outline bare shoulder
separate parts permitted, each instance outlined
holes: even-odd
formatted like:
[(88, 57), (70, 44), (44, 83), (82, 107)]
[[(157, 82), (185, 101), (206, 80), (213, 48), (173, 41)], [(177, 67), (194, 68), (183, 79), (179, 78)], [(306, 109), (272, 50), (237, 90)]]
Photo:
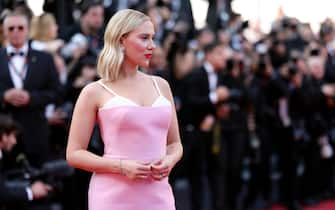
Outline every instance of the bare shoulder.
[(157, 83), (160, 89), (164, 90), (165, 89), (169, 90), (169, 83), (163, 78), (159, 76), (151, 75), (141, 72), (141, 74), (140, 72), (141, 76), (147, 80), (151, 80), (151, 82), (153, 78)]
[(157, 83), (161, 89), (166, 91), (170, 90), (170, 87), (168, 81), (163, 78), (159, 76), (152, 76), (152, 77)]
[(158, 86), (159, 86), (159, 88), (164, 96), (171, 99), (172, 97), (172, 95), (169, 83), (164, 78), (157, 76), (152, 76), (152, 78), (156, 81)]
[(101, 85), (99, 85), (97, 81), (95, 82), (93, 82), (85, 86), (82, 90), (79, 96), (78, 101), (84, 102), (85, 104), (89, 105), (98, 106), (100, 102), (102, 92), (102, 88)]
[(95, 82), (93, 82), (87, 85), (82, 89), (81, 94), (86, 95), (92, 97), (98, 94), (101, 90), (101, 85), (99, 85), (97, 81)]

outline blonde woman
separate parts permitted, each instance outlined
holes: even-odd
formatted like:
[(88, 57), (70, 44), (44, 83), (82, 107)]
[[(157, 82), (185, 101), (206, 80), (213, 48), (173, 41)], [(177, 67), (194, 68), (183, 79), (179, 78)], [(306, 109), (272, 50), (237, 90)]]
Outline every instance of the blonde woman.
[(55, 53), (64, 45), (64, 41), (60, 39), (57, 39), (58, 31), (58, 26), (56, 22), (56, 20), (52, 14), (48, 13), (44, 13), (41, 15), (33, 18), (32, 24), (31, 27), (31, 33), (30, 35), (33, 41), (32, 42), (32, 48), (36, 49), (37, 50), (47, 51), (54, 54)]
[[(104, 47), (99, 57), (97, 68), (102, 79), (86, 86), (82, 91), (75, 106), (69, 136), (67, 148), (67, 161), (74, 167), (93, 172), (89, 189), (89, 210), (132, 210), (137, 209), (174, 210), (175, 206), (173, 194), (167, 179), (171, 170), (182, 156), (182, 149), (178, 129), (176, 113), (174, 108), (172, 96), (168, 83), (161, 78), (147, 75), (138, 70), (139, 66), (148, 67), (155, 45), (153, 41), (154, 27), (149, 17), (138, 11), (128, 9), (117, 12), (110, 20), (107, 26), (104, 38)], [(86, 150), (96, 120), (99, 124), (104, 144), (104, 154), (102, 158)]]

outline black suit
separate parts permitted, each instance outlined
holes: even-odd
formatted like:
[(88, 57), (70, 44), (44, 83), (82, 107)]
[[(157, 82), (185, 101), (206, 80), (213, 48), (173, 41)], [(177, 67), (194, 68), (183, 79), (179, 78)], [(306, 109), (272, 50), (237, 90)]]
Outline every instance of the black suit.
[(220, 86), (224, 86), (229, 89), (229, 98), (220, 103), (220, 105), (229, 109), (229, 114), (220, 118), (221, 137), (220, 140), (220, 158), (223, 162), (224, 168), (224, 185), (225, 205), (228, 209), (233, 210), (237, 209), (237, 199), (242, 186), (242, 181), (240, 177), (242, 167), (242, 163), (244, 158), (248, 132), (247, 125), (247, 101), (245, 88), (243, 82), (243, 78), (241, 75), (237, 77), (233, 76), (231, 72), (228, 72), (222, 75), (222, 81), (220, 82)]
[(215, 105), (210, 101), (209, 94), (210, 93), (208, 77), (206, 70), (202, 67), (193, 71), (188, 77), (186, 81), (188, 90), (187, 93), (187, 98), (186, 102), (189, 110), (189, 115), (188, 115), (190, 123), (194, 125), (198, 129), (200, 128), (200, 124), (207, 114), (215, 114)]
[(328, 51), (328, 53), (325, 65), (325, 78), (324, 78), (326, 82), (331, 82), (332, 84), (335, 80), (335, 57), (334, 53), (329, 53)]
[[(20, 174), (18, 170), (14, 168), (14, 173), (8, 173), (8, 169), (2, 166), (8, 156), (7, 152), (3, 159), (0, 158), (0, 209), (3, 210), (51, 210), (48, 203), (48, 199), (29, 200), (27, 188), (31, 186), (28, 180), (20, 179)], [(13, 174), (19, 175), (14, 179), (8, 179), (7, 174), (12, 174), (9, 176), (14, 178)]]
[(25, 187), (22, 186), (18, 187), (10, 187), (10, 186), (6, 184), (6, 180), (2, 172), (2, 166), (1, 168), (2, 162), (1, 164), (2, 161), (0, 157), (0, 206), (1, 206), (11, 203), (18, 202), (27, 202), (28, 200), (28, 195)]
[(203, 170), (202, 166), (205, 165), (208, 178), (209, 185), (211, 192), (213, 208), (215, 210), (223, 209), (223, 201), (222, 194), (223, 187), (221, 174), (223, 166), (218, 155), (217, 155), (212, 152), (213, 140), (213, 131), (202, 131), (200, 128), (201, 123), (207, 115), (216, 116), (216, 105), (212, 103), (209, 97), (210, 91), (210, 86), (207, 72), (203, 66), (190, 74), (187, 79), (187, 90), (186, 109), (188, 113), (188, 121), (195, 127), (194, 138), (194, 143), (192, 152), (193, 158), (193, 167), (190, 171), (190, 177), (192, 192), (192, 209), (202, 209), (204, 193), (204, 190), (202, 180), (203, 176), (202, 172)]
[(45, 114), (45, 106), (50, 103), (54, 103), (59, 100), (62, 92), (55, 66), (51, 55), (30, 49), (28, 50), (27, 61), (27, 67), (28, 65), (26, 76), (23, 82), (23, 89), (29, 92), (30, 96), (30, 102), (27, 106), (19, 107), (12, 106), (4, 101), (4, 95), (5, 91), (14, 87), (10, 74), (8, 62), (9, 58), (6, 53), (6, 49), (0, 49), (0, 101), (1, 111), (10, 114), (13, 118), (20, 126), (21, 136), (18, 140), (18, 152), (24, 152), (32, 165), (37, 166), (44, 162), (48, 159), (49, 152), (48, 126)]

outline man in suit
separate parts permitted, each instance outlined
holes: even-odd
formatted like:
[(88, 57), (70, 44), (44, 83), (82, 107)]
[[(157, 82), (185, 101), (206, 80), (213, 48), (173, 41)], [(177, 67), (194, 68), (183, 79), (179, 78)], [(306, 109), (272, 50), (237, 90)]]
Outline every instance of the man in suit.
[[(1, 206), (6, 205), (13, 203), (24, 203), (30, 201), (34, 199), (39, 199), (47, 196), (52, 187), (40, 181), (35, 181), (29, 186), (22, 186), (6, 185), (7, 181), (4, 177), (2, 167), (0, 168), (0, 209), (2, 209)], [(0, 166), (1, 166), (2, 160), (3, 152), (10, 152), (16, 143), (16, 126), (13, 120), (8, 116), (0, 114)]]
[(50, 103), (56, 103), (60, 97), (62, 92), (53, 60), (51, 55), (33, 50), (29, 47), (28, 38), (29, 26), (27, 17), (21, 14), (13, 13), (7, 16), (4, 21), (4, 32), (7, 38), (7, 46), (0, 50), (0, 111), (11, 115), (21, 128), (22, 138), (18, 139), (19, 152), (23, 152), (27, 156), (28, 160), (33, 166), (38, 167), (49, 158), (49, 150), (48, 127), (47, 121), (44, 114), (46, 105)]
[(219, 77), (218, 72), (224, 68), (226, 64), (225, 53), (225, 47), (215, 42), (204, 47), (205, 55), (205, 59), (204, 63), (200, 68), (193, 71), (186, 80), (187, 91), (186, 108), (184, 109), (189, 111), (187, 122), (194, 127), (194, 143), (192, 152), (194, 165), (190, 173), (191, 191), (192, 209), (202, 209), (204, 195), (202, 167), (204, 164), (207, 168), (207, 174), (212, 197), (213, 209), (218, 210), (223, 209), (223, 193), (221, 192), (223, 188), (221, 179), (223, 166), (218, 155), (217, 155), (212, 152), (213, 140), (213, 128), (216, 118), (216, 104), (230, 96), (227, 88), (222, 86), (218, 87), (219, 82), (218, 81)]

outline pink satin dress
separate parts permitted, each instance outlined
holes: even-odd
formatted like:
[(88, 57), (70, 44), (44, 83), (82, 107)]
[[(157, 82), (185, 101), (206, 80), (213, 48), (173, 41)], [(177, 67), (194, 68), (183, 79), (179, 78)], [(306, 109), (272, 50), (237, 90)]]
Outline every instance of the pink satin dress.
[[(99, 81), (98, 83), (113, 95), (111, 99), (102, 107), (98, 110), (98, 120), (104, 145), (104, 156), (108, 158), (148, 161), (157, 160), (166, 154), (167, 134), (171, 119), (171, 103), (161, 94), (158, 85), (153, 78), (153, 83), (159, 95), (155, 101), (151, 106), (141, 106), (130, 100), (117, 94), (111, 89)], [(145, 179), (130, 179), (123, 175), (110, 173), (94, 173), (91, 178), (88, 195), (89, 210), (175, 210), (175, 203), (171, 187), (168, 182), (168, 177), (158, 181), (151, 178)]]

